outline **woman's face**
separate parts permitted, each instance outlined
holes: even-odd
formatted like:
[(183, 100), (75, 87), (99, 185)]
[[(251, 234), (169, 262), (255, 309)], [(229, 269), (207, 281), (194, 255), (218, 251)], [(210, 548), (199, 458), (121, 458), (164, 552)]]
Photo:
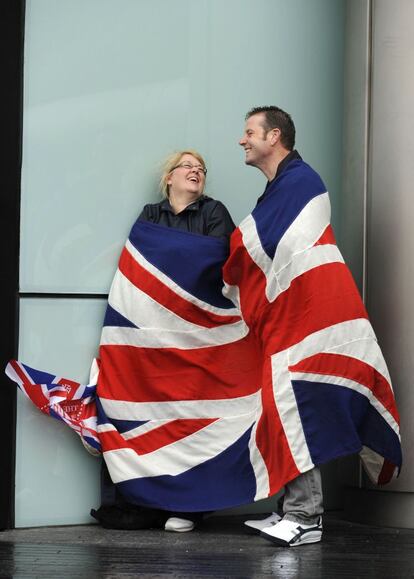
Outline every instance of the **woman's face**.
[(167, 184), (169, 187), (169, 194), (176, 195), (182, 193), (190, 193), (197, 197), (202, 195), (205, 183), (205, 179), (204, 168), (200, 161), (190, 154), (184, 154), (177, 164), (176, 168), (172, 170), (167, 179)]

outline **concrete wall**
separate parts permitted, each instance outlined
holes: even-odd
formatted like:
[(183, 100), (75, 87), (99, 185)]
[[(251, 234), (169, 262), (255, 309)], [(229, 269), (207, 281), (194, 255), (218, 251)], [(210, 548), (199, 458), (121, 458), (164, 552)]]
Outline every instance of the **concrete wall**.
[[(372, 49), (370, 84), (358, 98), (360, 112), (367, 96), (371, 104), (361, 126), (369, 122), (369, 152), (364, 160), (368, 178), (365, 239), (366, 243), (366, 302), (369, 313), (390, 370), (400, 414), (404, 465), (399, 479), (382, 489), (373, 488), (363, 476), (360, 490), (349, 493), (347, 497), (347, 509), (351, 516), (362, 521), (399, 526), (414, 527), (414, 467), (410, 450), (414, 442), (414, 390), (412, 386), (414, 370), (414, 311), (413, 307), (414, 279), (414, 229), (411, 221), (414, 211), (414, 188), (412, 174), (414, 146), (414, 3), (410, 0), (373, 0), (372, 5), (372, 30), (365, 49), (361, 44), (360, 67), (366, 51)], [(364, 154), (360, 143), (362, 134), (358, 129), (355, 138), (350, 138), (346, 148), (349, 159), (354, 155), (352, 149)], [(363, 191), (363, 172), (360, 168), (352, 173), (350, 161), (346, 171), (355, 176), (358, 172), (357, 189)], [(349, 106), (345, 115), (352, 127), (359, 115)], [(356, 19), (361, 10), (358, 1), (348, 5)], [(360, 213), (355, 213), (355, 225), (360, 239)], [(355, 203), (358, 207), (365, 202), (358, 192)], [(348, 206), (348, 220), (352, 223), (352, 209)], [(352, 74), (348, 73), (347, 83), (352, 82)], [(358, 68), (358, 55), (353, 60)], [(360, 82), (360, 90), (366, 84)], [(351, 248), (354, 241), (348, 240)]]

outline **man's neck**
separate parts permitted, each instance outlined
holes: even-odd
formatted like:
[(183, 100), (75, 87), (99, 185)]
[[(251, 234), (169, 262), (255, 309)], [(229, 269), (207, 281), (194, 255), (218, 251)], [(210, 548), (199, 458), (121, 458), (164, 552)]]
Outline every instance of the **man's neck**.
[(274, 156), (270, 157), (268, 161), (264, 162), (263, 166), (259, 167), (261, 171), (265, 174), (269, 182), (273, 180), (277, 172), (278, 166), (283, 160), (291, 151), (283, 148), (276, 152)]

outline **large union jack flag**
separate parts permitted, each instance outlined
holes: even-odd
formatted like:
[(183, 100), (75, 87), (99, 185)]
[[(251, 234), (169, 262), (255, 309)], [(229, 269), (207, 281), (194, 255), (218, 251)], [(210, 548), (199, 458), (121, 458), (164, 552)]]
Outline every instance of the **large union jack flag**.
[[(340, 456), (359, 452), (371, 479), (378, 483), (388, 482), (401, 467), (399, 421), (388, 371), (354, 282), (335, 243), (330, 223), (329, 197), (319, 176), (301, 160), (294, 160), (270, 186), (264, 198), (233, 233), (229, 255), (225, 241), (137, 221), (124, 248), (111, 289), (101, 338), (96, 395), (90, 390), (93, 386), (74, 385), (70, 400), (54, 401), (70, 409), (74, 399), (83, 401), (83, 414), (70, 413), (68, 419), (90, 447), (97, 448), (97, 438), (113, 481), (129, 502), (178, 511), (209, 511), (246, 503), (272, 495), (297, 475)], [(42, 375), (14, 361), (8, 371), (37, 405), (61, 415), (42, 398), (39, 405), (31, 391), (40, 388), (47, 399), (56, 381), (71, 382)]]

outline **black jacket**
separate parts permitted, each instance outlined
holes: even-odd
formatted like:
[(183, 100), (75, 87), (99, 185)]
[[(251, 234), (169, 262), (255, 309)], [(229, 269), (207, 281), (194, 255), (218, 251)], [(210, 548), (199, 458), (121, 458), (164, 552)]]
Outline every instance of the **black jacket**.
[(146, 221), (194, 233), (228, 239), (235, 228), (235, 226), (229, 213), (224, 204), (209, 197), (203, 195), (179, 213), (175, 214), (170, 204), (168, 199), (156, 204), (149, 204), (145, 205), (139, 217), (140, 220)]

